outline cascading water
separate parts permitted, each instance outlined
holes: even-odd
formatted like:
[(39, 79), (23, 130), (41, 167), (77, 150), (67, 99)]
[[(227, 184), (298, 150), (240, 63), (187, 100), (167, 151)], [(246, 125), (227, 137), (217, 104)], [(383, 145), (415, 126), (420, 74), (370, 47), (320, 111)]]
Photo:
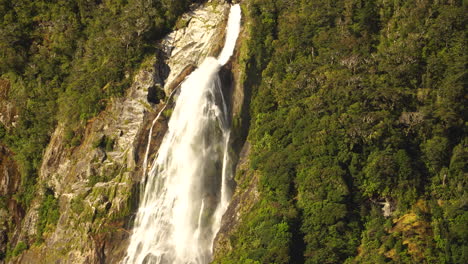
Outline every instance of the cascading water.
[[(213, 240), (220, 227), (221, 218), (227, 207), (230, 197), (228, 182), (232, 175), (228, 151), (228, 145), (230, 132), (227, 111), (218, 74), (220, 67), (226, 63), (232, 55), (239, 32), (241, 13), (239, 5), (233, 5), (231, 9), (228, 21), (225, 45), (218, 59), (209, 57), (181, 84), (180, 93), (170, 120), (167, 132), (149, 172), (144, 171), (146, 180), (143, 184), (144, 189), (126, 257), (123, 263), (157, 263), (204, 264), (211, 260)], [(145, 167), (147, 161), (145, 156)]]

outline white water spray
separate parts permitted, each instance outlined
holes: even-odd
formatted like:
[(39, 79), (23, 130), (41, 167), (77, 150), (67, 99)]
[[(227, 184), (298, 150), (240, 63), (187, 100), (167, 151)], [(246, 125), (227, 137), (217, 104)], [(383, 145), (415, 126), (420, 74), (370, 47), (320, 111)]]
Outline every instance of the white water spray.
[[(228, 153), (228, 146), (230, 133), (226, 103), (222, 93), (221, 84), (218, 74), (220, 67), (226, 63), (232, 55), (239, 32), (241, 13), (239, 5), (233, 5), (231, 9), (228, 22), (225, 45), (218, 59), (209, 57), (181, 84), (180, 91), (167, 131), (157, 155), (148, 173), (144, 170), (143, 193), (127, 253), (123, 263), (188, 264), (205, 264), (211, 260), (213, 240), (220, 227), (221, 218), (227, 207), (230, 197), (228, 182), (231, 177), (232, 170)], [(144, 162), (146, 167), (148, 152)]]

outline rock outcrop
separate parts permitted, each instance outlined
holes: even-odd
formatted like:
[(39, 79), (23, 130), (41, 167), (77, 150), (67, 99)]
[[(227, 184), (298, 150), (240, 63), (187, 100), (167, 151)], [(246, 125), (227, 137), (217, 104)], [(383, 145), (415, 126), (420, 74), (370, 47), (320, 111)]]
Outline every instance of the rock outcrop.
[[(142, 68), (136, 75), (125, 97), (113, 99), (105, 110), (86, 125), (81, 144), (75, 147), (67, 146), (64, 139), (65, 126), (58, 125), (45, 152), (39, 175), (39, 190), (16, 233), (18, 240), (26, 242), (30, 247), (17, 257), (10, 259), (14, 263), (118, 263), (124, 256), (130, 232), (132, 215), (137, 208), (139, 197), (139, 189), (148, 137), (152, 137), (150, 149), (150, 159), (154, 156), (167, 127), (165, 114), (155, 123), (152, 135), (148, 135), (153, 120), (165, 103), (161, 94), (164, 88), (167, 94), (178, 85), (206, 56), (215, 54), (219, 49), (228, 9), (228, 3), (213, 1), (197, 8), (182, 18), (186, 22), (186, 26), (173, 32), (160, 43), (160, 52), (142, 64)], [(55, 227), (48, 229), (43, 235), (45, 242), (37, 241), (37, 230), (44, 190), (50, 190), (58, 201), (60, 216)]]
[(15, 244), (17, 241), (17, 237), (8, 235), (20, 226), (21, 221), (24, 216), (24, 210), (12, 196), (17, 192), (20, 185), (21, 177), (16, 162), (12, 159), (13, 153), (3, 145), (0, 145), (0, 252), (6, 252), (8, 240), (13, 241)]
[(11, 85), (9, 80), (0, 79), (0, 122), (4, 127), (9, 128), (14, 127), (18, 119), (17, 111), (15, 105), (14, 101), (9, 100), (9, 94)]
[(168, 94), (174, 85), (179, 83), (187, 74), (187, 67), (200, 65), (203, 60), (208, 56), (214, 56), (219, 52), (223, 45), (222, 41), (225, 28), (227, 14), (229, 10), (227, 5), (216, 1), (212, 1), (205, 6), (207, 7), (197, 9), (183, 16), (180, 20), (188, 22), (187, 27), (177, 30), (168, 35), (162, 42), (163, 50), (168, 58), (167, 63), (170, 71), (165, 84), (164, 89)]

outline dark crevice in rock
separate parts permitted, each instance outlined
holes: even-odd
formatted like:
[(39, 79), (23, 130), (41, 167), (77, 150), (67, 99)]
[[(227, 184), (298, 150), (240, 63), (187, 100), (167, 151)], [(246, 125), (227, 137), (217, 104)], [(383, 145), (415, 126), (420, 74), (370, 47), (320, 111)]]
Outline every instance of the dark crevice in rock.
[[(219, 72), (219, 75), (221, 82), (222, 91), (226, 105), (228, 113), (228, 117), (232, 119), (233, 112), (232, 114), (233, 97), (234, 81), (234, 77), (231, 70), (231, 63), (228, 63), (221, 68)], [(229, 124), (231, 123), (231, 120), (228, 120)]]
[(155, 54), (156, 62), (154, 65), (154, 85), (148, 88), (147, 100), (151, 103), (156, 104), (161, 103), (159, 102), (165, 98), (164, 90), (163, 88), (165, 83), (164, 83), (168, 76), (169, 76), (170, 70), (169, 66), (164, 62), (168, 59), (166, 53), (159, 48)]

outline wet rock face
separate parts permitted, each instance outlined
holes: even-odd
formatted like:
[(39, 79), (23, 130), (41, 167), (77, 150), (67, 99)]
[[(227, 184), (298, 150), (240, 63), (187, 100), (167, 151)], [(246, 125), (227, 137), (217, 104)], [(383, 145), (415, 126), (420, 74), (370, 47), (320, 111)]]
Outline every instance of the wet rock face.
[[(235, 181), (237, 185), (230, 203), (222, 219), (220, 229), (215, 239), (213, 246), (213, 257), (215, 262), (221, 256), (232, 250), (230, 239), (231, 235), (236, 232), (245, 214), (247, 214), (258, 201), (259, 197), (258, 188), (258, 175), (249, 167), (250, 159), (250, 145), (247, 140), (250, 118), (249, 112), (251, 91), (249, 86), (242, 81), (246, 78), (245, 66), (239, 61), (241, 49), (237, 48), (233, 57), (234, 59), (224, 66), (220, 74), (221, 79), (223, 83), (223, 87), (228, 89), (223, 92), (228, 99), (232, 122), (232, 136), (231, 140), (232, 152), (232, 157), (236, 165), (235, 172)], [(239, 41), (249, 38), (249, 32), (243, 26), (240, 33)], [(242, 2), (233, 0), (233, 3)]]
[[(207, 56), (215, 53), (218, 42), (222, 40), (229, 5), (223, 2), (206, 4), (185, 15), (187, 26), (172, 33), (160, 43), (160, 50), (151, 60), (147, 61), (134, 78), (133, 83), (123, 98), (114, 98), (103, 112), (87, 123), (81, 145), (71, 148), (65, 145), (64, 140), (65, 127), (58, 125), (44, 154), (43, 161), (39, 174), (38, 186), (49, 188), (58, 200), (60, 211), (60, 217), (55, 229), (45, 234), (45, 241), (38, 246), (31, 247), (18, 257), (10, 260), (14, 263), (119, 263), (125, 254), (130, 235), (133, 215), (138, 206), (140, 184), (148, 138), (151, 137), (149, 161), (154, 158), (166, 130), (168, 117), (164, 115), (155, 123), (152, 134), (148, 135), (154, 119), (165, 103), (164, 93), (178, 86), (183, 79)], [(18, 240), (25, 241), (30, 245), (35, 241), (38, 218), (43, 193), (38, 192), (38, 198), (33, 200), (17, 231)], [(0, 232), (0, 246), (2, 237)]]
[[(231, 65), (227, 64), (220, 69), (219, 74), (220, 79), (224, 98), (226, 98), (226, 105), (230, 117), (234, 114), (233, 111), (233, 103), (234, 81), (234, 77), (232, 73)], [(231, 122), (231, 120), (228, 121)]]
[(236, 230), (242, 220), (242, 216), (251, 210), (254, 205), (258, 202), (259, 195), (258, 190), (258, 178), (249, 167), (250, 144), (246, 141), (240, 153), (236, 168), (236, 180), (238, 185), (247, 186), (242, 188), (237, 188), (225, 213), (223, 216), (220, 229), (215, 239), (213, 247), (214, 257), (215, 261), (219, 254), (220, 255), (224, 254), (232, 249), (229, 238)]

